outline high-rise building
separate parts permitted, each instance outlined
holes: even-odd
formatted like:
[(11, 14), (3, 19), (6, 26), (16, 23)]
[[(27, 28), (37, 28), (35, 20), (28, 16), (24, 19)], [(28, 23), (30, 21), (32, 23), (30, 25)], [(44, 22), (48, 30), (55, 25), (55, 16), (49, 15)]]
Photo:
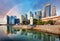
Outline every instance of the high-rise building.
[(22, 15), (20, 15), (20, 24), (23, 24), (24, 16)]
[(30, 10), (30, 17), (33, 17), (33, 14)]
[(15, 24), (15, 22), (16, 16), (7, 16), (7, 24)]
[(52, 9), (52, 16), (56, 16), (56, 6), (53, 6)]
[(37, 12), (35, 12), (34, 17), (34, 19), (37, 19)]
[(24, 17), (25, 19), (25, 20), (29, 19), (26, 17), (28, 17), (26, 13)]
[(11, 16), (11, 21), (10, 19), (11, 23), (11, 24), (15, 24), (15, 22), (16, 16)]
[(42, 17), (42, 11), (40, 11), (39, 19), (43, 18)]
[(43, 9), (42, 14), (42, 18), (44, 18), (44, 15), (45, 13)]
[(44, 10), (43, 15), (43, 17), (46, 17), (46, 10)]
[(37, 13), (37, 19), (41, 19), (42, 17), (42, 11), (38, 10)]
[(15, 20), (15, 24), (20, 24), (20, 19), (18, 18), (16, 19)]
[(25, 14), (27, 20), (28, 15), (27, 17), (27, 14)]
[(46, 17), (52, 16), (51, 15), (51, 7), (50, 3), (47, 3), (45, 8), (46, 12)]
[(9, 24), (9, 16), (7, 16), (7, 24)]

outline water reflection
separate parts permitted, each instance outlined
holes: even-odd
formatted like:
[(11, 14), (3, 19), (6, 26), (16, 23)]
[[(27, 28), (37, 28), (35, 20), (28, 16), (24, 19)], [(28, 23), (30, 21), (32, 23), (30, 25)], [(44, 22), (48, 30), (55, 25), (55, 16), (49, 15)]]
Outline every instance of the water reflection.
[(28, 30), (20, 29), (19, 31), (15, 31), (21, 35), (23, 35), (29, 37), (32, 41), (32, 39), (36, 39), (38, 41), (38, 40), (43, 41), (59, 41), (59, 38), (57, 38), (58, 36), (51, 34), (41, 32), (33, 30)]
[[(2, 27), (7, 28), (7, 33), (11, 33), (12, 34), (8, 37), (11, 37), (12, 40), (19, 39), (17, 40), (21, 39), (19, 40), (25, 40), (26, 38), (26, 41), (59, 41), (59, 37), (56, 35), (45, 33), (34, 30), (30, 30), (20, 29), (15, 29), (11, 26), (0, 26), (0, 29)], [(5, 29), (4, 28), (4, 30), (5, 30)]]

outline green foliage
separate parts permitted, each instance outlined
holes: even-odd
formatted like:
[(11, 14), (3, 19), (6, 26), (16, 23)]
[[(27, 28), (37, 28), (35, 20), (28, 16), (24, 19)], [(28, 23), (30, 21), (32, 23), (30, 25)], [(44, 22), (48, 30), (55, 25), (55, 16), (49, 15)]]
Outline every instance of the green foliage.
[(39, 20), (34, 19), (33, 23), (36, 25), (46, 25), (47, 24), (54, 25), (55, 21), (51, 20), (47, 21), (43, 21), (39, 19)]
[(54, 25), (54, 21), (53, 20), (49, 20), (47, 23), (51, 25)]
[[(38, 19), (33, 19), (33, 24), (36, 25), (44, 25), (48, 24), (53, 25), (55, 24), (55, 21), (51, 20), (47, 21), (43, 21), (39, 19), (37, 20)], [(30, 20), (26, 20), (28, 21), (23, 21), (23, 24), (27, 24), (26, 25), (30, 24)]]
[(48, 23), (46, 21), (42, 21), (42, 25), (46, 25)]
[(37, 25), (42, 25), (42, 20), (38, 19), (40, 20), (37, 20)]
[(27, 20), (27, 24), (30, 24), (30, 22), (31, 21)]
[(28, 19), (27, 21), (23, 21), (24, 26), (25, 25), (30, 24), (30, 21)]
[(33, 19), (33, 24), (36, 25), (37, 23), (37, 19)]

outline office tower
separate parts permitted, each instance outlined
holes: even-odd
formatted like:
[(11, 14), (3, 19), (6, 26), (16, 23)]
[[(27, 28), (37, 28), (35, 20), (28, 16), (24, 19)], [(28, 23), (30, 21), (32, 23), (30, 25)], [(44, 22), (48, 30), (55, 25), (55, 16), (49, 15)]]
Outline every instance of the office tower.
[(35, 12), (34, 17), (34, 19), (37, 19), (37, 12)]
[(53, 6), (52, 9), (52, 16), (56, 16), (56, 6)]
[(20, 15), (20, 24), (22, 24), (22, 15)]
[(52, 16), (51, 15), (51, 7), (50, 3), (47, 3), (45, 8), (46, 12), (46, 17)]
[(7, 16), (7, 24), (15, 24), (15, 22), (16, 16)]
[(7, 16), (7, 24), (9, 24), (9, 16)]
[(41, 19), (42, 17), (42, 11), (38, 10), (37, 13), (37, 19)]
[(15, 19), (15, 24), (20, 24), (20, 19), (18, 18)]
[(20, 24), (23, 24), (24, 16), (22, 15), (20, 15)]
[(33, 14), (30, 10), (30, 17), (33, 17)]
[(10, 19), (11, 23), (11, 24), (15, 24), (15, 22), (16, 16), (11, 16), (11, 21)]
[(25, 14), (24, 19), (27, 20), (27, 14)]
[(45, 10), (43, 10), (42, 13), (42, 18), (44, 18)]
[(42, 17), (42, 11), (40, 11), (39, 18), (40, 20)]
[(44, 9), (42, 16), (44, 19), (46, 16), (46, 10)]
[(27, 14), (25, 14), (26, 18), (27, 20)]
[(24, 17), (23, 24), (26, 25), (28, 20), (27, 18), (27, 14), (25, 14)]

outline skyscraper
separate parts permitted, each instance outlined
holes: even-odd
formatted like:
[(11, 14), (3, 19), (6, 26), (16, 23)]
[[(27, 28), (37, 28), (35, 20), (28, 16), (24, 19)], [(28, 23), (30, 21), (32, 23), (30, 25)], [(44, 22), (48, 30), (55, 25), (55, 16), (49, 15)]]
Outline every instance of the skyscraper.
[(20, 24), (20, 19), (18, 18), (15, 19), (15, 24)]
[(9, 24), (9, 16), (7, 16), (7, 24)]
[(10, 19), (11, 23), (11, 24), (15, 24), (15, 22), (16, 16), (11, 16), (11, 21)]
[(20, 24), (23, 24), (24, 16), (22, 15), (20, 15)]
[(30, 17), (33, 17), (33, 14), (30, 10)]
[(45, 8), (46, 12), (46, 17), (52, 16), (51, 15), (51, 7), (50, 3), (47, 3)]
[(7, 24), (15, 24), (15, 22), (16, 16), (7, 16)]
[(56, 6), (53, 6), (52, 9), (52, 16), (56, 16)]
[(37, 13), (37, 19), (41, 19), (42, 17), (42, 11), (38, 10)]
[(26, 13), (24, 17), (27, 21), (27, 17), (28, 17)]
[(40, 11), (39, 19), (43, 18), (42, 17), (42, 11)]
[(46, 17), (46, 10), (44, 8), (43, 17)]
[(37, 19), (37, 12), (35, 12), (34, 17), (34, 19)]

